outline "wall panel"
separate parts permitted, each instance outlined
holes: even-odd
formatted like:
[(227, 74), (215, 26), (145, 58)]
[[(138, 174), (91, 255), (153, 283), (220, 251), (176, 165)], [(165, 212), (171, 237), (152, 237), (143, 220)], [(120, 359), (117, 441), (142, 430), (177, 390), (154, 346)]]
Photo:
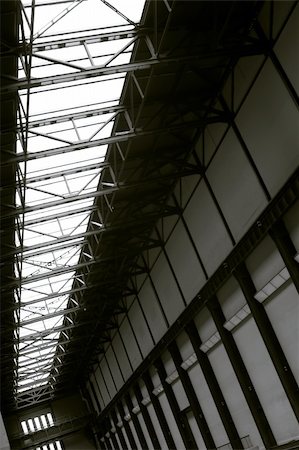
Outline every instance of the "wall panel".
[(128, 313), (129, 318), (133, 328), (140, 347), (144, 358), (147, 355), (153, 347), (154, 344), (152, 339), (147, 325), (137, 300), (136, 299), (134, 303)]
[(128, 351), (128, 356), (134, 369), (139, 365), (142, 359), (141, 355), (129, 322), (128, 319), (125, 319), (122, 324), (119, 330), (119, 331), (121, 335), (125, 346)]
[(228, 442), (228, 438), (224, 428), (217, 409), (214, 402), (209, 389), (202, 371), (199, 364), (195, 364), (192, 368), (188, 370), (188, 374), (194, 388), (201, 407), (212, 434), (214, 440), (216, 445), (220, 446)]
[(122, 374), (126, 381), (127, 378), (128, 379), (132, 372), (132, 370), (126, 353), (121, 340), (119, 333), (117, 333), (114, 338), (112, 342), (113, 347), (120, 366), (121, 368)]
[(220, 207), (228, 223), (230, 229), (236, 241), (242, 237), (254, 220), (261, 212), (267, 204), (266, 197), (250, 164), (233, 130), (230, 128), (224, 139), (207, 172), (207, 176)]
[(150, 327), (151, 331), (156, 342), (159, 341), (167, 329), (167, 327), (154, 291), (153, 290), (149, 280), (147, 280), (141, 290), (139, 296), (140, 301)]
[(111, 371), (113, 375), (114, 381), (117, 387), (117, 389), (120, 389), (123, 384), (123, 378), (118, 365), (116, 359), (115, 355), (111, 346), (107, 349), (106, 355), (107, 361), (109, 365)]
[(177, 318), (184, 308), (184, 304), (180, 293), (176, 284), (170, 268), (164, 255), (165, 254), (161, 254), (158, 259), (152, 270), (151, 275), (156, 289), (163, 308), (167, 317), (169, 324), (172, 324)]
[(208, 354), (208, 356), (228, 407), (230, 411), (234, 422), (239, 434), (241, 437), (249, 435), (253, 445), (258, 445), (262, 448), (264, 448), (261, 438), (238, 382), (223, 345), (221, 344), (212, 349)]
[(232, 244), (221, 218), (204, 182), (202, 180), (198, 187), (194, 193), (184, 213), (184, 217), (191, 233), (193, 236), (195, 244), (205, 267), (209, 275), (213, 273), (232, 248)]
[(294, 375), (299, 385), (299, 354), (298, 350), (299, 334), (299, 296), (294, 286), (294, 284), (289, 281), (281, 288), (273, 294), (265, 304), (265, 308), (272, 325)]
[(289, 20), (287, 25), (282, 32), (274, 48), (274, 50), (279, 60), (287, 74), (293, 86), (299, 95), (299, 65), (295, 63), (298, 57), (299, 31), (298, 27), (299, 19), (299, 9), (298, 4)]
[(268, 420), (277, 442), (284, 442), (287, 437), (295, 436), (298, 429), (298, 424), (274, 367), (254, 320), (250, 318), (239, 327), (234, 330), (233, 334), (240, 352)]
[[(275, 195), (295, 169), (299, 163), (298, 141), (297, 110), (284, 85), (271, 62), (268, 60), (265, 65), (249, 95), (236, 118), (236, 122), (254, 160), (271, 194)], [(263, 101), (259, 101), (262, 97)]]
[(251, 275), (254, 284), (257, 290), (258, 291), (264, 287), (271, 279), (283, 269), (285, 265), (284, 262), (271, 238), (267, 235), (255, 250), (249, 256), (246, 261), (246, 265)]
[(165, 247), (165, 249), (168, 255), (177, 278), (184, 295), (187, 303), (190, 302), (204, 284), (206, 279), (186, 231), (182, 223), (178, 223)]

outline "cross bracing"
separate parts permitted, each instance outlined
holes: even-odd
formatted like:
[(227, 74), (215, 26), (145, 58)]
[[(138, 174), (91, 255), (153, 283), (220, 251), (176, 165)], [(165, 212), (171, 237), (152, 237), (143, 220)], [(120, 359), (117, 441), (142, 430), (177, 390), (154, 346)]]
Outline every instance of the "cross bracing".
[[(204, 174), (204, 164), (188, 164), (187, 159), (200, 132), (208, 125), (230, 123), (231, 117), (213, 100), (219, 86), (224, 82), (227, 70), (242, 55), (261, 54), (264, 50), (258, 39), (233, 38), (220, 10), (215, 29), (215, 42), (225, 36), (225, 40), (207, 50), (200, 41), (192, 42), (193, 30), (182, 30), (179, 41), (171, 39), (179, 30), (176, 2), (160, 2), (154, 29), (145, 19), (136, 27), (128, 15), (110, 8), (108, 2), (101, 3), (116, 19), (106, 27), (88, 21), (78, 29), (63, 29), (62, 25), (75, 14), (94, 0), (79, 2), (55, 2), (55, 8), (62, 8), (61, 15), (56, 9), (50, 22), (35, 27), (39, 12), (50, 5), (46, 2), (37, 1), (20, 9), (20, 45), (12, 45), (10, 51), (19, 58), (19, 77), (4, 72), (3, 95), (17, 96), (18, 124), (6, 126), (7, 132), (16, 131), (16, 151), (10, 142), (4, 144), (2, 168), (15, 174), (2, 187), (3, 208), (2, 222), (13, 224), (14, 242), (8, 239), (4, 242), (1, 260), (6, 265), (14, 259), (14, 272), (8, 274), (3, 285), (3, 294), (7, 300), (5, 314), (16, 312), (14, 319), (7, 321), (6, 331), (14, 330), (15, 371), (14, 390), (18, 405), (33, 404), (67, 387), (68, 379), (75, 384), (83, 375), (83, 365), (88, 366), (95, 349), (100, 350), (102, 340), (109, 339), (110, 316), (120, 314), (123, 297), (129, 290), (127, 283), (129, 276), (149, 269), (136, 266), (136, 256), (141, 252), (164, 247), (163, 236), (155, 239), (151, 233), (157, 219), (180, 215), (180, 209), (168, 199), (177, 180), (196, 174)], [(39, 365), (45, 363), (40, 373), (49, 376), (39, 382), (32, 378), (34, 361), (25, 366), (17, 361), (21, 355), (34, 357), (29, 349), (32, 344), (42, 352), (55, 350), (58, 358), (69, 358), (65, 366), (55, 358), (47, 360), (45, 354), (35, 360)], [(190, 98), (186, 88), (190, 83), (197, 87)], [(232, 13), (234, 20), (238, 19), (238, 7)], [(8, 299), (13, 288), (14, 296), (10, 304)], [(16, 187), (16, 205), (12, 197)], [(18, 376), (23, 385), (18, 389)], [(114, 87), (108, 96), (109, 84)]]

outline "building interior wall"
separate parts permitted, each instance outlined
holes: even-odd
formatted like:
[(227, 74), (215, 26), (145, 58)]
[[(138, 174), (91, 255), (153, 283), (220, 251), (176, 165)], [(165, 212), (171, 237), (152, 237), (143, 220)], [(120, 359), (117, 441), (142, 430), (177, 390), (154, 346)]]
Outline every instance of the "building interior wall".
[[(127, 394), (115, 402), (116, 394), (121, 390), (125, 392), (130, 378), (159, 342), (171, 325), (180, 320), (180, 315), (199, 292), (292, 175), (299, 162), (298, 147), (297, 106), (285, 78), (297, 89), (298, 67), (294, 64), (298, 17), (298, 6), (281, 29), (288, 11), (281, 12), (275, 26), (274, 53), (284, 70), (279, 69), (273, 56), (252, 56), (241, 58), (229, 77), (216, 106), (220, 109), (228, 109), (233, 113), (230, 125), (218, 124), (208, 125), (195, 146), (189, 162), (198, 163), (207, 168), (204, 176), (194, 175), (180, 180), (170, 201), (181, 206), (183, 210), (182, 216), (161, 219), (153, 232), (153, 238), (162, 237), (164, 248), (148, 251), (140, 256), (139, 265), (148, 271), (131, 279), (131, 290), (137, 292), (124, 299), (128, 312), (119, 318), (119, 329), (113, 332), (103, 354), (99, 355), (86, 386), (93, 406), (103, 422), (109, 423), (102, 432), (101, 441), (102, 448), (117, 448), (111, 436), (123, 433), (130, 448), (128, 433), (132, 433), (137, 448), (142, 448), (142, 439), (146, 441), (148, 448), (154, 448), (133, 388), (127, 388)], [(236, 276), (232, 275), (215, 293), (226, 322), (236, 323), (229, 331), (259, 401), (269, 433), (258, 423), (245, 396), (237, 374), (209, 307), (205, 304), (193, 320), (202, 343), (201, 348), (214, 374), (244, 448), (266, 448), (299, 439), (298, 416), (285, 391), (259, 324), (251, 310)], [(298, 358), (299, 310), (298, 293), (275, 242), (269, 232), (244, 261), (247, 272), (256, 292), (269, 291), (263, 302), (252, 300), (262, 306), (267, 322), (274, 332), (297, 383), (299, 375)], [(216, 448), (229, 448), (230, 439), (199, 361), (186, 371)], [(208, 448), (186, 392), (186, 386), (179, 375), (174, 381), (168, 380), (180, 415), (185, 416), (197, 447), (201, 449)], [(156, 394), (177, 448), (186, 448), (186, 442), (166, 390)], [(282, 218), (291, 239), (298, 252), (299, 216), (298, 201)], [(187, 359), (196, 351), (185, 330), (175, 338), (182, 362)], [(153, 404), (149, 401), (147, 408), (161, 448), (168, 447)], [(167, 378), (177, 371), (171, 355), (167, 349), (160, 355)], [(148, 371), (154, 389), (158, 390), (164, 384), (154, 363)], [(150, 397), (142, 376), (137, 381), (144, 400)], [(137, 433), (136, 417), (143, 434)], [(128, 420), (126, 425), (121, 409)], [(263, 15), (258, 19), (263, 24)]]
[[(84, 397), (96, 419), (93, 427), (96, 445), (80, 431), (63, 438), (64, 449), (114, 449), (171, 448), (171, 441), (177, 449), (238, 448), (237, 441), (245, 448), (264, 450), (285, 444), (299, 441), (298, 410), (299, 359), (298, 354), (299, 328), (298, 267), (291, 272), (273, 228), (283, 229), (290, 247), (299, 252), (299, 201), (295, 202), (272, 227), (242, 262), (240, 271), (233, 272), (216, 290), (213, 298), (201, 298), (201, 291), (249, 230), (260, 218), (292, 176), (299, 163), (298, 140), (298, 104), (293, 96), (299, 89), (297, 56), (299, 9), (286, 2), (276, 2), (274, 18), (273, 51), (266, 55), (242, 57), (231, 72), (215, 107), (232, 112), (230, 124), (212, 124), (207, 126), (194, 146), (189, 162), (206, 168), (204, 175), (194, 175), (183, 178), (179, 181), (169, 202), (182, 208), (182, 215), (160, 219), (153, 231), (153, 238), (161, 238), (165, 244), (160, 248), (146, 251), (137, 259), (142, 273), (131, 278), (128, 284), (128, 295), (122, 299), (127, 312), (117, 316), (118, 329), (112, 330), (103, 354), (97, 356), (84, 390)], [(165, 335), (175, 324), (179, 326), (182, 315), (194, 301), (202, 306), (157, 358), (153, 359), (155, 348), (162, 343)], [(55, 417), (87, 413), (86, 404), (78, 397), (54, 401), (50, 404)], [(19, 414), (5, 420), (8, 436), (20, 432), (19, 422), (26, 416)], [(258, 20), (267, 36), (266, 22), (264, 9)], [(42, 409), (25, 411), (28, 416), (42, 413)], [(283, 365), (287, 374), (284, 379), (279, 364)], [(294, 385), (298, 387), (294, 396), (289, 395)], [(273, 347), (270, 341), (274, 335), (277, 345)]]

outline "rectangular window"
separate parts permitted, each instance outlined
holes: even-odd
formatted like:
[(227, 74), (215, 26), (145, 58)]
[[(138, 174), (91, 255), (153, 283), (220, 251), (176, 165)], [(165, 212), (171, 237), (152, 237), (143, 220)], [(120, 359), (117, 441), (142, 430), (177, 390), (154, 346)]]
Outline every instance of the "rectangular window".
[[(52, 414), (49, 412), (38, 417), (38, 416), (21, 421), (21, 426), (24, 434), (27, 435), (27, 434), (45, 429), (55, 425), (54, 422)], [(39, 446), (38, 450), (44, 450), (44, 448)], [(52, 449), (56, 450), (55, 445)], [(47, 449), (45, 450), (48, 450), (48, 446)]]
[(46, 444), (41, 447), (38, 447), (34, 450), (63, 450), (62, 443), (62, 442), (57, 440), (57, 441), (52, 442), (48, 444)]

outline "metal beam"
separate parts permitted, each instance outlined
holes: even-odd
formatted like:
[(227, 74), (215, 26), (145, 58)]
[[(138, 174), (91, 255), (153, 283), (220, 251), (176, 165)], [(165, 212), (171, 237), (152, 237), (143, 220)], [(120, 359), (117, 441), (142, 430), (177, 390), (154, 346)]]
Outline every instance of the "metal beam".
[[(242, 48), (239, 43), (231, 47), (206, 51), (200, 53), (196, 53), (179, 57), (165, 58), (152, 58), (148, 60), (106, 67), (100, 66), (75, 73), (71, 73), (61, 74), (40, 78), (31, 79), (29, 84), (27, 78), (20, 79), (16, 82), (9, 85), (3, 85), (0, 92), (8, 92), (30, 88), (35, 88), (82, 80), (89, 78), (120, 73), (128, 73), (142, 70), (146, 70), (158, 65), (160, 66), (164, 65), (166, 66), (173, 63), (179, 64), (202, 61), (202, 69), (207, 68), (211, 68), (211, 60), (215, 59), (217, 64), (226, 63), (226, 59), (234, 56), (247, 56), (261, 54), (263, 50), (262, 46), (258, 43), (244, 45)], [(223, 57), (225, 61), (220, 61)]]
[[(61, 147), (44, 150), (37, 152), (20, 153), (10, 158), (6, 158), (4, 162), (2, 162), (2, 167), (19, 162), (30, 161), (77, 151), (85, 149), (125, 142), (126, 142), (135, 138), (145, 137), (162, 134), (176, 132), (190, 128), (197, 129), (206, 125), (216, 123), (228, 121), (228, 117), (224, 114), (214, 116), (206, 117), (202, 119), (199, 118), (196, 120), (185, 121), (160, 128), (155, 128), (147, 130), (143, 130), (137, 127), (136, 129), (117, 132), (114, 135), (107, 137), (90, 141), (89, 139), (83, 140), (79, 143), (75, 143)], [(4, 153), (6, 151), (4, 147), (3, 149)]]

